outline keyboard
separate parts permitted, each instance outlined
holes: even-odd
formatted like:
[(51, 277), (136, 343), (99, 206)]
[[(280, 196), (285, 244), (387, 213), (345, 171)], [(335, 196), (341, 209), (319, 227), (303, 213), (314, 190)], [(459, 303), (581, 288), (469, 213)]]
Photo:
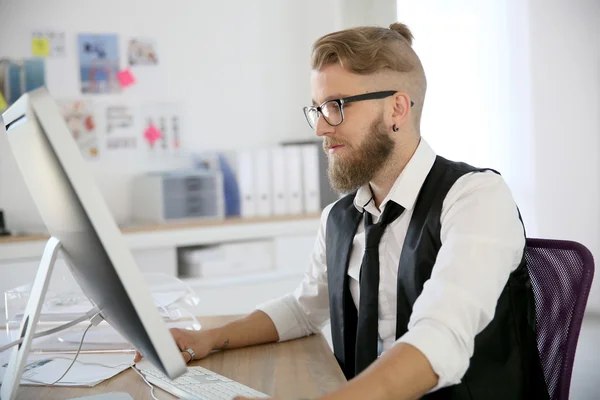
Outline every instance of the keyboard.
[(254, 398), (268, 398), (269, 396), (202, 367), (196, 366), (188, 366), (186, 373), (174, 380), (172, 380), (156, 369), (147, 362), (142, 365), (138, 364), (138, 368), (150, 383), (181, 399), (208, 400), (231, 400), (237, 396), (242, 396)]

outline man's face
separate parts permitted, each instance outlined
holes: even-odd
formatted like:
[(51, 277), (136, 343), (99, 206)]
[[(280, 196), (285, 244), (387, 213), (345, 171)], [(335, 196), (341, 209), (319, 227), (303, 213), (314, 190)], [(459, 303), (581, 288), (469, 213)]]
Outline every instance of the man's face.
[[(341, 125), (332, 127), (321, 117), (317, 123), (316, 134), (323, 137), (323, 148), (328, 156), (329, 165), (328, 172), (330, 181), (333, 188), (340, 193), (347, 193), (355, 190), (371, 181), (389, 159), (395, 146), (395, 142), (383, 118), (383, 101), (379, 100), (348, 103), (343, 108), (344, 119)], [(338, 64), (325, 67), (318, 71), (312, 71), (311, 84), (313, 103), (319, 105), (328, 100), (342, 98), (373, 91), (368, 84), (368, 78), (348, 72)]]

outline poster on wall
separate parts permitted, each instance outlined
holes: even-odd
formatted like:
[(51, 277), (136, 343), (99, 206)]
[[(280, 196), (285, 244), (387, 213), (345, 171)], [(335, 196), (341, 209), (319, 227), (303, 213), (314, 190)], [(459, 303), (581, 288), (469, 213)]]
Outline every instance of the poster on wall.
[(131, 66), (142, 65), (158, 65), (158, 57), (156, 49), (156, 44), (154, 40), (146, 39), (138, 39), (136, 38), (129, 41), (128, 50), (128, 61)]
[(118, 46), (118, 36), (115, 34), (80, 34), (78, 37), (78, 49), (80, 68), (81, 89), (82, 93), (121, 93), (121, 86), (116, 76), (120, 69), (120, 62)]
[(64, 57), (66, 54), (65, 37), (65, 33), (61, 32), (37, 30), (32, 32), (32, 39), (31, 43), (32, 53), (33, 57)]
[(142, 131), (140, 135), (144, 143), (143, 147), (149, 155), (158, 155), (175, 156), (180, 154), (183, 136), (183, 109), (182, 104), (175, 102), (173, 103), (160, 103), (146, 104), (142, 106), (141, 121)]
[(135, 121), (136, 123), (135, 110), (133, 107), (125, 105), (111, 105), (106, 107), (106, 148), (107, 152), (125, 151), (132, 152), (136, 152), (138, 145), (138, 139), (136, 135)]
[(96, 122), (94, 116), (94, 107), (93, 102), (86, 100), (62, 100), (58, 101), (61, 111), (61, 113), (82, 153), (87, 158), (97, 158), (99, 154), (98, 147), (98, 139), (96, 126)]

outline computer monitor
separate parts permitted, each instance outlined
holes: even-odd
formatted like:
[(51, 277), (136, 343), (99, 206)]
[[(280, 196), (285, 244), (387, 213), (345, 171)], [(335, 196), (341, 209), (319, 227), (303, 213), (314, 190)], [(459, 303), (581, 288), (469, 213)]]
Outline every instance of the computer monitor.
[(75, 279), (91, 302), (99, 308), (102, 317), (140, 351), (157, 368), (172, 379), (184, 373), (187, 369), (179, 349), (162, 319), (141, 273), (101, 193), (95, 184), (94, 179), (54, 100), (44, 87), (24, 95), (3, 114), (9, 144), (23, 178), (51, 236), (59, 240), (62, 247), (62, 253)]

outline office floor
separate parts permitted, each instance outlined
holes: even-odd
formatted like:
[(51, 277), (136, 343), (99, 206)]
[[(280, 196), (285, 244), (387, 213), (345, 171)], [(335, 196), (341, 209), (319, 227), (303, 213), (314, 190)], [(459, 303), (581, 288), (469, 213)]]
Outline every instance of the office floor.
[(571, 400), (597, 400), (600, 396), (600, 314), (593, 315), (589, 314), (585, 316), (580, 336), (575, 359), (571, 387)]

